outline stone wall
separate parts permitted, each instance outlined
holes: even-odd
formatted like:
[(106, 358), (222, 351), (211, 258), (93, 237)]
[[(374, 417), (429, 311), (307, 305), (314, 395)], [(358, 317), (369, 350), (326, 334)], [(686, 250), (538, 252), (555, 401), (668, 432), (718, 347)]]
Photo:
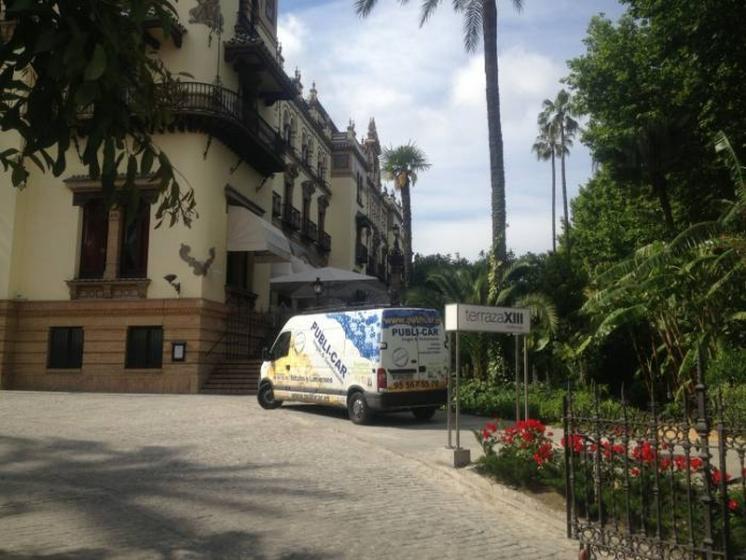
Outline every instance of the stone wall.
[[(225, 328), (225, 305), (202, 299), (155, 299), (151, 300), (110, 300), (35, 302), (0, 302), (0, 378), (7, 380), (4, 388), (42, 390), (126, 392), (169, 393), (196, 393), (211, 371), (222, 357), (220, 338)], [(160, 369), (126, 369), (125, 364), (127, 330), (128, 326), (163, 326), (163, 361)], [(84, 328), (83, 363), (80, 369), (48, 369), (49, 327), (80, 327)], [(185, 341), (187, 345), (186, 361), (172, 362), (171, 343), (175, 341)], [(14, 315), (7, 311), (15, 307), (15, 321), (8, 321)]]

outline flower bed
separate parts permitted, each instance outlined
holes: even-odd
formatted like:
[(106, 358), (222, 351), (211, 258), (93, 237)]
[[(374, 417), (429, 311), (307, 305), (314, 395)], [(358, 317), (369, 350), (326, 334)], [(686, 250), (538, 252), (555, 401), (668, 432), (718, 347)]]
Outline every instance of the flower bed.
[(711, 510), (713, 527), (723, 526), (724, 513), (728, 515), (732, 546), (737, 550), (746, 550), (746, 493), (742, 484), (728, 484), (732, 476), (711, 465), (708, 472), (695, 447), (684, 449), (659, 442), (620, 437), (593, 439), (586, 434), (575, 433), (563, 438), (559, 447), (552, 442), (552, 434), (542, 422), (530, 418), (500, 430), (496, 420), (488, 421), (475, 435), (484, 452), (477, 467), (482, 473), (510, 486), (536, 491), (553, 490), (565, 496), (565, 447), (570, 454), (575, 515), (593, 522), (603, 519), (604, 523), (618, 529), (627, 528), (634, 533), (656, 533), (663, 539), (677, 539), (682, 542), (700, 539), (706, 511), (702, 497), (709, 490), (714, 501)]

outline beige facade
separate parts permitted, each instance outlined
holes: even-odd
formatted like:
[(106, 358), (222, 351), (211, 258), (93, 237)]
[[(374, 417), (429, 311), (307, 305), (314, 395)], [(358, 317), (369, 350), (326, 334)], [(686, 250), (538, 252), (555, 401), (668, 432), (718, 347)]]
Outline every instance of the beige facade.
[[(332, 266), (372, 274), (387, 282), (386, 254), (393, 241), (393, 226), (401, 223), (401, 207), (382, 187), (378, 162), (380, 147), (373, 120), (366, 136), (358, 141), (353, 125), (340, 132), (321, 104), (315, 86), (304, 96), (300, 74), (286, 75), (276, 39), (277, 4), (272, 1), (225, 0), (209, 4), (220, 7), (221, 17), (192, 0), (175, 3), (184, 32), (175, 40), (166, 40), (153, 29), (153, 45), (170, 70), (190, 75), (182, 80), (180, 100), (174, 104), (175, 127), (154, 137), (183, 179), (183, 187), (194, 189), (198, 215), (191, 224), (155, 227), (156, 194), (143, 177), (141, 203), (137, 208), (103, 207), (97, 184), (89, 179), (74, 153), (69, 154), (67, 171), (59, 179), (33, 168), (24, 189), (9, 188), (9, 177), (3, 177), (0, 192), (0, 382), (4, 388), (162, 392), (197, 392), (215, 367), (231, 357), (231, 347), (244, 357), (253, 357), (271, 328), (270, 317), (278, 298), (270, 291), (270, 278), (304, 267)], [(237, 225), (228, 208), (238, 208), (243, 221), (288, 245), (280, 251), (265, 239), (256, 239), (250, 249), (229, 251)], [(0, 149), (18, 144), (17, 136), (2, 134)]]

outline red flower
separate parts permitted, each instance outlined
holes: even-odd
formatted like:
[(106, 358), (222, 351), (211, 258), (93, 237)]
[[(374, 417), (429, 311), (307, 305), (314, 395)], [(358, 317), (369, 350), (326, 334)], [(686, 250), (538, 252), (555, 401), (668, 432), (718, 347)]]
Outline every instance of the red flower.
[(636, 478), (637, 477), (640, 475), (640, 469), (636, 467), (632, 467), (631, 469), (630, 467), (629, 473), (631, 476)]
[(668, 458), (662, 458), (659, 463), (659, 469), (662, 471), (668, 470), (672, 463), (672, 461)]
[[(576, 434), (572, 434), (569, 439), (569, 446), (573, 452), (577, 454), (584, 450), (584, 444), (582, 435)], [(561, 439), (561, 444), (564, 448), (568, 446), (568, 442), (567, 435)]]
[(632, 455), (635, 460), (640, 461), (646, 463), (652, 463), (656, 461), (657, 455), (655, 450), (650, 442), (644, 442), (640, 445), (639, 443), (632, 451)]
[(690, 468), (694, 471), (696, 472), (702, 469), (703, 463), (702, 459), (698, 458), (699, 457), (695, 457), (690, 459), (689, 464)]
[(731, 512), (735, 512), (739, 509), (739, 505), (737, 501), (734, 499), (730, 499), (728, 502), (728, 508)]
[[(713, 485), (719, 485), (721, 482), (723, 476), (720, 470), (716, 467), (712, 467), (711, 475), (711, 480)], [(724, 476), (725, 483), (730, 480), (731, 476), (726, 472)]]

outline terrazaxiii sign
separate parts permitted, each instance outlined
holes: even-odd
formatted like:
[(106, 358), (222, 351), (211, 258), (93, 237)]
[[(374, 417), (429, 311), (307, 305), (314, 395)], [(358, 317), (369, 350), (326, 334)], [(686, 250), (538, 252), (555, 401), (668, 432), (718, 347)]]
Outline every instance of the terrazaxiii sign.
[[(459, 393), (460, 359), (459, 341), (461, 332), (482, 332), (512, 334), (516, 336), (516, 390), (518, 386), (518, 349), (519, 335), (530, 334), (530, 314), (529, 309), (493, 307), (454, 303), (445, 306), (445, 330), (452, 332), (455, 339), (455, 376), (449, 375), (448, 383), (447, 412), (448, 450), (452, 452), (453, 467), (461, 467), (470, 463), (470, 450), (460, 448), (460, 404)], [(527, 406), (527, 357), (524, 350), (524, 405), (526, 418), (528, 417)], [(452, 427), (455, 418), (456, 448), (452, 444)], [(519, 415), (518, 409), (519, 405), (518, 394), (516, 394), (516, 414), (517, 420)]]
[(460, 304), (448, 304), (445, 308), (445, 331), (478, 332), (488, 332), (518, 334), (528, 334), (530, 330), (530, 314), (528, 309), (494, 307)]

